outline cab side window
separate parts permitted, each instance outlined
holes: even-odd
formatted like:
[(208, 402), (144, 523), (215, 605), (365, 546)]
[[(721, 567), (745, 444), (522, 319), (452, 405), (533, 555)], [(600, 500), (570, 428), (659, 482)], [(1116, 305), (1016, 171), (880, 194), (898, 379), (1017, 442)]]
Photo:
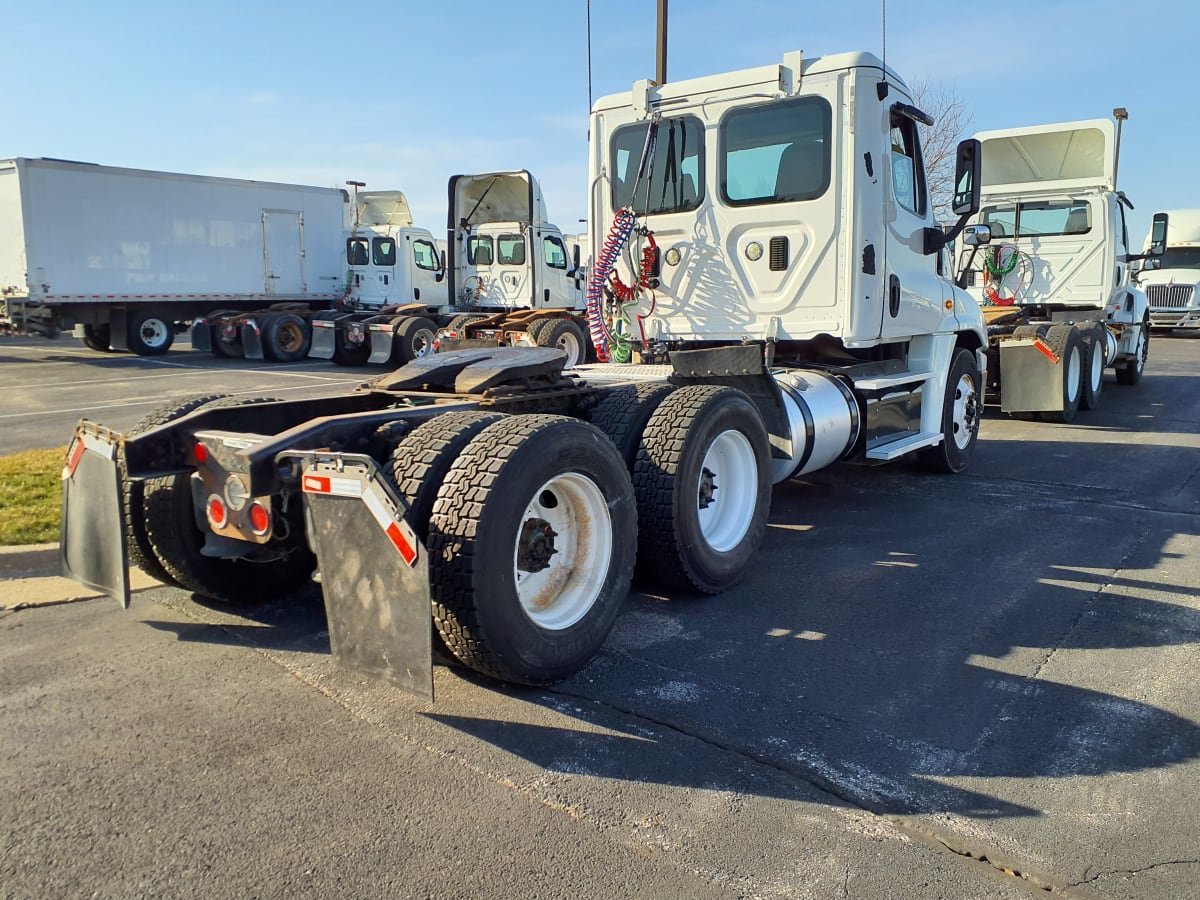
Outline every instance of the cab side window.
[(894, 114), (891, 119), (890, 139), (891, 149), (891, 167), (893, 190), (896, 201), (902, 206), (920, 217), (924, 217), (927, 209), (925, 176), (916, 122), (906, 116)]
[(423, 240), (415, 240), (413, 244), (414, 261), (416, 266), (420, 269), (429, 270), (438, 270), (438, 255), (435, 246), (431, 242)]
[(558, 238), (549, 236), (544, 238), (543, 245), (544, 256), (546, 264), (549, 268), (566, 270), (567, 266), (567, 256), (564, 246)]

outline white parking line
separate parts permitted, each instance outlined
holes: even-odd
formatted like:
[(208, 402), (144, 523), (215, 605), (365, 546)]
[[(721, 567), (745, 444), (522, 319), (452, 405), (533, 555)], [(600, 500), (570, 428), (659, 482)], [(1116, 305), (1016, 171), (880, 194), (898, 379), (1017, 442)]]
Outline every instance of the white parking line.
[[(32, 389), (92, 385), (126, 382), (133, 379), (142, 380), (170, 378), (180, 377), (176, 373), (165, 374), (143, 374), (117, 378), (107, 378), (54, 382), (40, 382), (28, 387)], [(349, 373), (340, 376), (333, 374), (325, 375), (300, 372), (279, 371), (277, 374), (294, 376), (299, 378), (320, 379), (335, 383), (361, 380), (360, 376)], [(252, 369), (230, 369), (226, 368), (208, 369), (197, 367), (196, 372), (264, 372), (266, 368)]]

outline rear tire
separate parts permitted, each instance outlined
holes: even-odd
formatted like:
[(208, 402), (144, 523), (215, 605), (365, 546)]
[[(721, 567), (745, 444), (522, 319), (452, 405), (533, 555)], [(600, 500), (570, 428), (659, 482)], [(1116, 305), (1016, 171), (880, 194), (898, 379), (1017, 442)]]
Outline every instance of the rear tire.
[(111, 352), (111, 326), (107, 324), (91, 325), (86, 323), (83, 327), (84, 334), (81, 340), (88, 348), (102, 352)]
[(674, 385), (660, 382), (650, 382), (624, 386), (608, 391), (599, 403), (588, 413), (587, 419), (610, 438), (625, 461), (629, 472), (633, 472), (644, 429), (651, 416), (665, 398), (676, 389)]
[(529, 327), (529, 336), (537, 346), (558, 348), (564, 351), (567, 357), (563, 367), (569, 369), (584, 362), (587, 354), (587, 344), (582, 330), (572, 320), (556, 318), (536, 321)]
[(1083, 391), (1084, 373), (1084, 345), (1078, 329), (1071, 325), (1055, 325), (1048, 329), (1043, 340), (1061, 361), (1062, 371), (1062, 382), (1061, 387), (1062, 409), (1041, 413), (1041, 418), (1045, 421), (1067, 424), (1073, 421), (1078, 411)]
[(1143, 320), (1139, 332), (1139, 337), (1134, 357), (1115, 369), (1118, 384), (1125, 386), (1132, 386), (1140, 383), (1149, 354), (1150, 332), (1150, 324), (1148, 318)]
[(982, 408), (979, 370), (973, 353), (965, 349), (955, 350), (948, 375), (943, 406), (942, 427), (943, 440), (939, 445), (919, 450), (918, 457), (923, 465), (930, 470), (954, 475), (964, 470), (968, 465), (978, 438)]
[(152, 311), (141, 311), (134, 315), (128, 324), (127, 345), (130, 351), (141, 356), (153, 356), (165, 354), (173, 344), (174, 336), (174, 324), (172, 320), (159, 313)]
[(561, 680), (588, 663), (606, 639), (628, 592), (636, 549), (637, 523), (629, 475), (613, 446), (594, 426), (563, 416), (526, 415), (507, 417), (483, 430), (454, 462), (435, 502), (429, 533), (430, 575), (436, 625), (450, 651), (468, 667), (505, 681), (538, 685)]
[(340, 366), (353, 367), (366, 366), (371, 352), (370, 344), (366, 342), (355, 346), (346, 345), (344, 334), (338, 333), (335, 338), (335, 350), (332, 358), (334, 363)]
[(682, 386), (665, 398), (646, 424), (633, 475), (639, 521), (638, 570), (669, 587), (716, 593), (739, 582), (765, 535), (771, 496), (771, 457), (765, 425), (752, 400), (739, 390), (711, 385)]
[(412, 317), (404, 320), (395, 330), (393, 344), (393, 359), (402, 365), (432, 353), (437, 331), (437, 327), (433, 321), (424, 317)]
[(267, 358), (279, 362), (290, 362), (301, 361), (307, 357), (312, 341), (311, 326), (305, 318), (295, 313), (284, 313), (271, 314), (263, 328), (263, 350)]
[(1098, 324), (1088, 331), (1085, 337), (1085, 349), (1082, 391), (1080, 399), (1080, 409), (1091, 410), (1098, 408), (1103, 383), (1105, 348), (1105, 326)]

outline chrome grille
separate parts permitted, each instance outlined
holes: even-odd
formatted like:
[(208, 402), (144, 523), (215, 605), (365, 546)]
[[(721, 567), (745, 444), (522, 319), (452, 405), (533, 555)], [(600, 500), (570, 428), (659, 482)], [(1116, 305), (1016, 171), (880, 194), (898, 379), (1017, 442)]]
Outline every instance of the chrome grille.
[(1146, 290), (1148, 302), (1152, 308), (1163, 309), (1186, 309), (1190, 304), (1193, 297), (1195, 286), (1191, 285), (1147, 285)]

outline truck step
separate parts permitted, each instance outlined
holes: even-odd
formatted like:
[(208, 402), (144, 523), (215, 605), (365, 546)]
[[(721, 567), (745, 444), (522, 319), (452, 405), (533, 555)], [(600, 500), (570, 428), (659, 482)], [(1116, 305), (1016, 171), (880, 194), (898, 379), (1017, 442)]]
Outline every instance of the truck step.
[(927, 381), (935, 376), (936, 372), (904, 372), (854, 379), (853, 388), (860, 390), (877, 390), (890, 388), (913, 383)]
[(867, 450), (865, 455), (869, 459), (891, 461), (911, 451), (938, 444), (943, 438), (941, 432), (922, 432)]

